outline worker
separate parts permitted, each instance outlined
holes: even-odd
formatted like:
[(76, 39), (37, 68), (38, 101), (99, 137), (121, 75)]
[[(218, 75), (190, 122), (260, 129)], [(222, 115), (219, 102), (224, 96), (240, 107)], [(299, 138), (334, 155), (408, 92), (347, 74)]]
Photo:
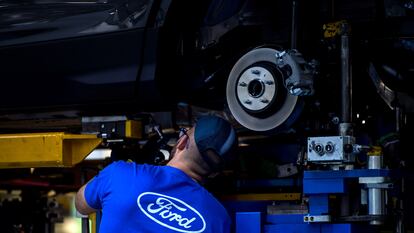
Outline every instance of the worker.
[(89, 214), (98, 210), (102, 210), (102, 217), (99, 232), (104, 233), (109, 232), (124, 233), (143, 232), (192, 232), (215, 233), (230, 232), (231, 221), (224, 207), (204, 188), (200, 185), (207, 176), (218, 174), (222, 169), (226, 159), (232, 156), (237, 144), (237, 139), (235, 131), (229, 122), (219, 117), (213, 116), (205, 116), (198, 119), (193, 127), (187, 131), (183, 131), (171, 153), (172, 159), (164, 166), (157, 166), (120, 161), (110, 164), (78, 191), (75, 202), (77, 210), (82, 214)]

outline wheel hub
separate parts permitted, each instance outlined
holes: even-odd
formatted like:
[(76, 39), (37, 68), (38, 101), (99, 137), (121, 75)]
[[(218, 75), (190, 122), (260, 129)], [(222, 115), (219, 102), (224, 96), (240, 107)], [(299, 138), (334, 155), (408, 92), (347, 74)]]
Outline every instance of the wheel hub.
[(250, 111), (259, 112), (264, 110), (271, 105), (276, 95), (276, 88), (275, 79), (270, 71), (263, 67), (259, 66), (253, 66), (244, 71), (241, 75), (237, 83), (236, 93), (238, 100), (244, 108)]

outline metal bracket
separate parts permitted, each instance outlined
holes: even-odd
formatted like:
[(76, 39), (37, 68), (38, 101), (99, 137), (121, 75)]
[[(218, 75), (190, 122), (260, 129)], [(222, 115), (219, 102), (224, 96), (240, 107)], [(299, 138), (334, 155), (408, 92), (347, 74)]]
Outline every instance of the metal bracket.
[(380, 184), (389, 182), (391, 180), (387, 177), (360, 177), (359, 179), (359, 183), (362, 184)]
[(315, 163), (336, 164), (341, 164), (344, 162), (352, 162), (355, 160), (355, 156), (353, 152), (353, 147), (355, 144), (355, 138), (350, 136), (332, 136), (328, 137), (308, 137), (308, 154), (307, 161)]
[(305, 215), (304, 218), (304, 222), (308, 223), (319, 222), (331, 222), (331, 216), (329, 215)]
[(379, 184), (371, 183), (367, 184), (366, 184), (362, 187), (368, 189), (374, 188), (383, 189), (392, 189), (394, 187), (392, 183), (377, 183)]

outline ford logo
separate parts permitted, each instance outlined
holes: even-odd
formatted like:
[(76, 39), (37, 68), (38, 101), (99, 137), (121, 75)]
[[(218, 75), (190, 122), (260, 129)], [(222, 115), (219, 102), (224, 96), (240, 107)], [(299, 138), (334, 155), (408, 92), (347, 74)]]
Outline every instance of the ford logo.
[(173, 197), (153, 192), (144, 192), (138, 196), (137, 201), (138, 207), (145, 215), (158, 224), (165, 227), (178, 232), (191, 233), (199, 233), (204, 231), (206, 227), (205, 221), (202, 215), (198, 211), (188, 204), (181, 200)]

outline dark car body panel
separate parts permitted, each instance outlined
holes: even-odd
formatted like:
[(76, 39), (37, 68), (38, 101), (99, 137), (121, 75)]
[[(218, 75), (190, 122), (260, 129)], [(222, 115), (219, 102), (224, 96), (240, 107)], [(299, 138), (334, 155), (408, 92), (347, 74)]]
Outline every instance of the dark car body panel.
[(85, 36), (95, 34), (113, 32), (127, 29), (140, 28), (145, 28), (153, 1), (154, 0), (136, 0), (132, 1), (124, 0), (107, 0), (109, 1), (89, 0), (72, 1), (62, 0), (39, 0), (27, 1), (9, 0), (0, 2), (0, 32), (2, 36), (0, 39), (0, 46), (21, 44)]
[[(83, 105), (133, 100), (136, 96), (136, 86), (144, 59), (142, 55), (145, 41), (146, 25), (150, 16), (153, 0), (144, 0), (126, 1), (122, 0), (69, 2), (54, 0), (52, 1), (12, 1), (0, 2), (0, 74), (2, 85), (0, 85), (0, 107), (2, 112), (13, 112), (54, 107)], [(148, 60), (146, 64), (154, 62)]]

